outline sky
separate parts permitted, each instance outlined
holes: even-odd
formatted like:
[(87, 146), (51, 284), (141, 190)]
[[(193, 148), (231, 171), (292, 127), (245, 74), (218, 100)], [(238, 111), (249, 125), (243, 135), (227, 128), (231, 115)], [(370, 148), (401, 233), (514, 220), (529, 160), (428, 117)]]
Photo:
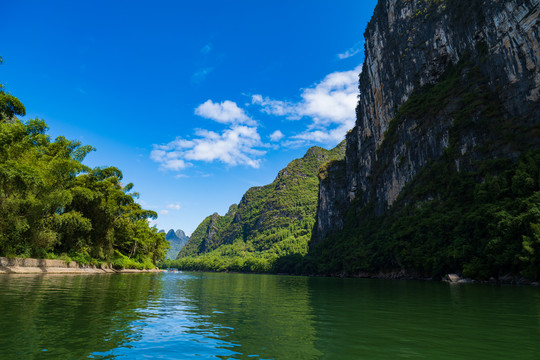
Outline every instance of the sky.
[(83, 162), (89, 166), (115, 166), (122, 170), (125, 183), (133, 183), (143, 208), (156, 211), (160, 216), (152, 223), (160, 229), (181, 229), (190, 235), (205, 217), (216, 212), (222, 215), (251, 187), (271, 183), (279, 171), (313, 145), (330, 149), (339, 143), (353, 126), (358, 92), (358, 77), (364, 57), (364, 31), (376, 4), (376, 0), (170, 1), (46, 1), (0, 0), (0, 10), (2, 14), (0, 53), (4, 61), (0, 68), (0, 83), (26, 106), (27, 114), (23, 119), (43, 118), (50, 127), (49, 133), (53, 139), (61, 135), (97, 148)]

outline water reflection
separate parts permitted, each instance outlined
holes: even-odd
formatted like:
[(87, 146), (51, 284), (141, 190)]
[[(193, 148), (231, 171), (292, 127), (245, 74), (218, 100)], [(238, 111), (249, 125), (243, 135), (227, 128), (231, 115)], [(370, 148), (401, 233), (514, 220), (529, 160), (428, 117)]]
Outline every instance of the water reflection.
[(111, 275), (6, 275), (0, 276), (0, 358), (7, 359), (52, 358), (63, 359), (81, 359), (96, 351), (105, 352), (137, 340), (140, 335), (140, 327), (135, 321), (148, 316), (139, 312), (147, 303), (161, 296), (159, 279), (154, 276), (140, 276), (135, 274), (127, 276)]
[(315, 278), (261, 275), (197, 273), (165, 273), (86, 276), (76, 275), (0, 276), (0, 359), (50, 358), (55, 359), (112, 358), (197, 359), (385, 359), (404, 357), (434, 359), (460, 358), (465, 359), (489, 358), (494, 359), (536, 359), (540, 349), (540, 289), (529, 287), (505, 287), (474, 285), (451, 286), (447, 284), (429, 282)]
[(316, 315), (317, 340), (316, 346), (323, 354), (322, 359), (346, 358), (363, 359), (418, 358), (433, 359), (446, 359), (450, 358), (471, 359), (485, 358), (490, 359), (536, 359), (540, 351), (540, 327), (537, 322), (540, 317), (538, 307), (540, 289), (528, 287), (503, 287), (487, 285), (455, 285), (433, 282), (356, 279), (311, 279), (314, 283), (311, 294), (312, 306)]
[(186, 283), (184, 296), (195, 304), (197, 314), (204, 320), (197, 331), (204, 330), (231, 343), (228, 348), (236, 352), (237, 357), (255, 356), (265, 358), (311, 359), (323, 354), (315, 348), (316, 332), (313, 321), (314, 317), (310, 302), (309, 279), (304, 277), (287, 277), (266, 275), (214, 274), (197, 274)]

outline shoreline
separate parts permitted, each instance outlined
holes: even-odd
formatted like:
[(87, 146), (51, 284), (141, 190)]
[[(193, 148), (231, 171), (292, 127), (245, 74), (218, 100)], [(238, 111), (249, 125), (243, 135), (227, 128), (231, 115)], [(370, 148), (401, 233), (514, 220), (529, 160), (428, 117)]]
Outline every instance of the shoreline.
[[(192, 270), (176, 269), (182, 272), (197, 272), (220, 273), (247, 274), (274, 275), (290, 276), (313, 277), (339, 278), (360, 279), (396, 280), (408, 280), (436, 282), (452, 284), (479, 284), (502, 285), (538, 286), (540, 286), (540, 282), (516, 276), (507, 275), (497, 279), (493, 278), (487, 280), (483, 280), (468, 278), (464, 278), (456, 274), (447, 274), (443, 277), (424, 277), (400, 271), (392, 272), (366, 273), (363, 272), (355, 274), (301, 274), (262, 272), (215, 271), (207, 270)], [(172, 269), (162, 269), (162, 271), (167, 271)]]
[(397, 271), (398, 272), (360, 273), (357, 274), (344, 276), (340, 275), (329, 275), (333, 277), (364, 278), (374, 279), (395, 280), (407, 280), (430, 281), (453, 284), (480, 284), (503, 285), (515, 285), (540, 286), (539, 282), (518, 276), (513, 276), (509, 274), (498, 278), (491, 278), (486, 280), (482, 280), (471, 278), (462, 277), (458, 274), (452, 273), (447, 274), (442, 277), (424, 277), (413, 274), (409, 274), (405, 272)]
[(61, 260), (45, 259), (23, 258), (12, 258), (0, 257), (0, 274), (103, 274), (126, 273), (161, 272), (158, 268), (148, 270), (128, 269), (115, 269), (110, 265), (104, 265), (98, 266), (80, 264), (74, 261), (68, 262)]

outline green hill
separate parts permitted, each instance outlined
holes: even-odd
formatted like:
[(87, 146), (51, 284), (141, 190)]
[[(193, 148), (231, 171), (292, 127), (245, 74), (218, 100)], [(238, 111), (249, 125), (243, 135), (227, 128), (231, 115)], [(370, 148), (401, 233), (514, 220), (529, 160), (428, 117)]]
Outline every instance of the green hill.
[(227, 213), (223, 217), (216, 213), (206, 218), (193, 233), (185, 247), (180, 251), (176, 265), (181, 268), (188, 269), (251, 271), (268, 271), (274, 268), (275, 262), (278, 258), (296, 254), (300, 256), (306, 254), (316, 216), (319, 181), (318, 177), (321, 166), (331, 161), (344, 159), (345, 143), (344, 141), (332, 150), (315, 147), (310, 148), (303, 158), (294, 160), (281, 170), (276, 178), (271, 184), (251, 188), (246, 192), (238, 205), (232, 205)]

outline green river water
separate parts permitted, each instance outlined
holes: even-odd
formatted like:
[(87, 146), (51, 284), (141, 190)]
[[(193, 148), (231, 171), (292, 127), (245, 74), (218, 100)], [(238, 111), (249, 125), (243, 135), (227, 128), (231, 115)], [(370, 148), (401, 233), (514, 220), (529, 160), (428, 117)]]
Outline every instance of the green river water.
[(310, 359), (540, 359), (540, 287), (465, 284), (455, 285), (435, 282), (298, 277), (263, 275), (208, 273), (160, 273), (154, 274), (90, 275), (0, 275), (0, 359)]

